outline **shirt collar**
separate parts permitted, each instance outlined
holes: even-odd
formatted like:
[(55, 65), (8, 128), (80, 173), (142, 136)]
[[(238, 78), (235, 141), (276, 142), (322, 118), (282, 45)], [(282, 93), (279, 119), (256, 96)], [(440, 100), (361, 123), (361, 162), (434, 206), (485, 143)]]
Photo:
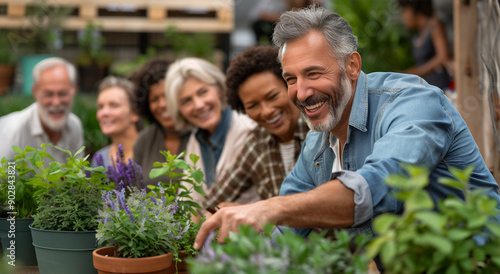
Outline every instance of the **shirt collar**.
[(30, 110), (34, 112), (34, 115), (31, 116), (35, 118), (30, 123), (31, 128), (32, 136), (38, 136), (46, 134), (42, 126), (39, 111), (39, 107), (38, 103), (35, 102), (32, 110)]
[(211, 136), (206, 130), (198, 128), (195, 134), (196, 139), (200, 142), (202, 142), (208, 145), (216, 147), (223, 147), (231, 122), (232, 114), (232, 110), (228, 107), (222, 111), (221, 120), (218, 125), (215, 131)]
[(357, 80), (357, 81), (355, 94), (349, 120), (349, 125), (363, 132), (367, 132), (368, 107), (368, 91), (367, 76), (362, 70)]

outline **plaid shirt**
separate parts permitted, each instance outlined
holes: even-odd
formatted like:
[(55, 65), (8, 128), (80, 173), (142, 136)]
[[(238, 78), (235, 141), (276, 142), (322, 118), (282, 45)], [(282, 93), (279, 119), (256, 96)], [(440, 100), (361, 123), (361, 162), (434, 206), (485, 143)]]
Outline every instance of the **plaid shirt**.
[[(277, 138), (261, 127), (257, 127), (246, 136), (245, 145), (240, 154), (236, 159), (235, 164), (225, 172), (223, 176), (207, 193), (207, 198), (205, 206), (213, 208), (222, 202), (233, 202), (243, 193), (254, 185), (261, 199), (266, 199), (278, 195), (281, 184), (287, 175), (285, 171)], [(300, 153), (302, 144), (309, 130), (303, 118), (300, 116), (294, 135), (295, 148), (294, 159), (295, 164)]]

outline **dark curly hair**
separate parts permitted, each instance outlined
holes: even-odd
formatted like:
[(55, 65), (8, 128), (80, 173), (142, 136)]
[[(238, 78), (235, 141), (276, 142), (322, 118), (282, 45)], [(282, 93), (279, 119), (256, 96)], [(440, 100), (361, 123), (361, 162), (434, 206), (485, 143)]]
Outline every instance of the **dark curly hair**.
[(133, 81), (135, 88), (134, 92), (140, 113), (144, 117), (150, 122), (158, 123), (151, 112), (149, 105), (149, 95), (151, 87), (159, 82), (164, 79), (167, 71), (172, 61), (166, 58), (160, 57), (155, 57), (146, 62), (141, 68), (131, 75), (130, 79)]
[(252, 46), (235, 55), (232, 59), (226, 73), (226, 84), (228, 89), (226, 95), (227, 101), (231, 108), (241, 113), (245, 113), (244, 107), (239, 97), (238, 92), (239, 87), (248, 77), (261, 72), (268, 71), (274, 74), (286, 84), (285, 80), (282, 77), (282, 69), (280, 64), (277, 60), (278, 53), (278, 49), (271, 46)]

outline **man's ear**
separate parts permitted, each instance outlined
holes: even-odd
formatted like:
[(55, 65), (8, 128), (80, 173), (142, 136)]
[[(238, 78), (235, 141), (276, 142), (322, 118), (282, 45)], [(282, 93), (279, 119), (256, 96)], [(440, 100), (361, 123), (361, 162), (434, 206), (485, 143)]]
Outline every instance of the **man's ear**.
[(355, 81), (359, 76), (360, 75), (362, 62), (360, 54), (358, 52), (354, 51), (348, 57), (345, 64), (346, 69), (346, 73), (349, 79)]

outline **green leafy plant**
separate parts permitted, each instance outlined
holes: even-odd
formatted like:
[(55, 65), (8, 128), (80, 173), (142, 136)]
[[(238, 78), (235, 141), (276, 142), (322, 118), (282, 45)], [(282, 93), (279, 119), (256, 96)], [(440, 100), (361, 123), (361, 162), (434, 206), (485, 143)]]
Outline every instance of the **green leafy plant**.
[[(0, 204), (2, 207), (0, 211), (4, 214), (7, 212), (16, 212), (16, 216), (19, 218), (32, 218), (36, 211), (38, 206), (34, 197), (35, 187), (28, 182), (33, 178), (35, 173), (32, 167), (40, 160), (48, 156), (44, 155), (44, 150), (36, 149), (28, 146), (23, 150), (17, 146), (13, 146), (13, 150), (18, 154), (14, 156), (14, 162), (2, 157), (0, 169)], [(12, 195), (14, 195), (14, 199), (12, 199)]]
[(363, 60), (363, 71), (367, 72), (384, 71), (392, 71), (404, 69), (412, 65), (413, 61), (411, 54), (411, 45), (410, 34), (406, 28), (402, 23), (399, 9), (396, 1), (392, 0), (331, 0), (332, 4), (333, 10), (346, 19), (353, 29), (354, 34), (358, 37), (358, 48)]
[[(186, 152), (183, 152), (178, 155), (174, 155), (167, 151), (160, 151), (161, 154), (165, 156), (166, 162), (158, 162), (154, 163), (154, 167), (150, 172), (149, 176), (153, 179), (165, 175), (169, 178), (169, 182), (159, 182), (157, 186), (148, 185), (148, 188), (154, 192), (160, 189), (169, 203), (175, 201), (178, 205), (178, 209), (174, 216), (176, 220), (182, 223), (190, 223), (188, 229), (184, 235), (175, 242), (176, 250), (180, 251), (184, 251), (187, 256), (191, 256), (198, 253), (193, 247), (196, 236), (200, 227), (203, 222), (204, 218), (198, 223), (191, 221), (191, 215), (198, 216), (197, 209), (203, 209), (198, 203), (194, 202), (191, 193), (196, 192), (203, 196), (205, 195), (202, 186), (204, 175), (202, 171), (196, 167), (196, 163), (199, 159), (199, 156), (193, 154), (189, 155), (190, 159), (193, 164), (188, 164), (183, 158)], [(180, 261), (178, 252), (174, 252), (174, 260)], [(180, 184), (184, 182), (187, 184)]]
[(356, 236), (340, 229), (336, 234), (336, 239), (327, 238), (322, 234), (313, 233), (306, 239), (288, 230), (281, 235), (271, 238), (272, 225), (266, 225), (262, 234), (254, 230), (249, 226), (239, 226), (239, 233), (232, 234), (230, 238), (226, 239), (227, 243), (223, 245), (214, 244), (211, 238), (207, 240), (200, 255), (194, 260), (189, 261), (190, 273), (327, 273), (366, 273), (369, 261), (367, 256), (364, 252), (364, 248), (369, 240), (368, 235), (361, 234)]
[[(98, 225), (97, 217), (98, 211), (103, 205), (101, 198), (101, 194), (102, 190), (110, 189), (106, 179), (105, 169), (101, 167), (95, 168), (91, 168), (88, 160), (88, 156), (84, 158), (77, 158), (78, 155), (84, 151), (85, 147), (83, 147), (73, 155), (70, 151), (54, 146), (55, 148), (68, 154), (67, 163), (61, 163), (58, 162), (46, 152), (46, 148), (53, 145), (42, 144), (39, 158), (35, 159), (34, 167), (35, 173), (33, 179), (28, 182), (36, 188), (34, 195), (38, 205), (37, 212), (34, 216), (34, 220), (32, 227), (40, 229), (68, 231), (88, 231), (95, 230)], [(42, 159), (46, 157), (53, 161), (49, 163)]]
[[(499, 214), (496, 200), (484, 194), (481, 189), (469, 190), (468, 185), (468, 179), (474, 167), (470, 167), (463, 170), (449, 168), (455, 178), (440, 178), (439, 183), (463, 190), (465, 194), (465, 201), (460, 200), (456, 197), (452, 196), (440, 201), (435, 211), (435, 204), (430, 196), (424, 189), (429, 183), (429, 172), (426, 168), (404, 165), (404, 169), (409, 175), (396, 174), (389, 176), (386, 181), (388, 185), (396, 190), (396, 197), (404, 202), (404, 213), (400, 216), (389, 213), (382, 214), (374, 220), (374, 230), (378, 235), (370, 244), (368, 248), (369, 257), (379, 256), (387, 273), (497, 273), (500, 266), (500, 227), (496, 218)], [(485, 240), (485, 244), (478, 244)]]
[(0, 30), (0, 64), (15, 64), (17, 60), (17, 57), (15, 53), (14, 55), (14, 50), (8, 38), (8, 31), (4, 30)]

